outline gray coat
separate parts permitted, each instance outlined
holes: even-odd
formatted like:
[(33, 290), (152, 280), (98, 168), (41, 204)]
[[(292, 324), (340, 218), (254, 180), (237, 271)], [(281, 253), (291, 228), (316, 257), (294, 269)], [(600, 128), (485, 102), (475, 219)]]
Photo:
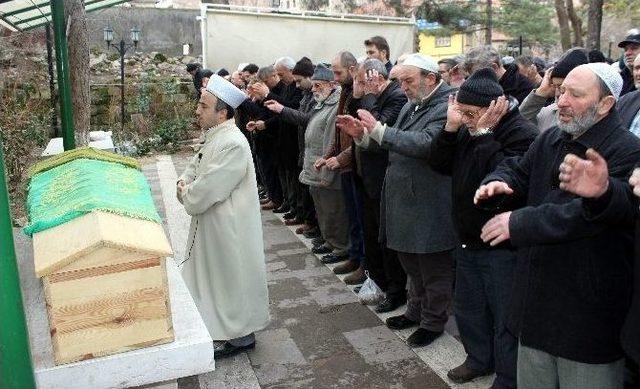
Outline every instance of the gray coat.
[(381, 147), (389, 151), (389, 161), (382, 190), (380, 235), (388, 248), (405, 253), (434, 253), (453, 249), (456, 243), (456, 239), (452, 223), (451, 198), (451, 178), (433, 171), (428, 163), (432, 141), (435, 134), (444, 127), (446, 120), (448, 97), (454, 90), (443, 83), (436, 91), (434, 95), (414, 113), (415, 105), (409, 102), (405, 105), (399, 115), (394, 127), (387, 127), (383, 137)]
[(522, 116), (536, 124), (540, 132), (544, 132), (548, 129), (557, 125), (557, 118), (556, 113), (558, 109), (556, 102), (546, 106), (548, 98), (540, 96), (535, 94), (535, 90), (532, 90), (522, 103), (519, 108)]
[[(330, 147), (335, 134), (335, 124), (341, 88), (337, 87), (326, 100), (313, 106), (312, 110), (312, 114), (308, 122), (305, 134), (305, 142), (303, 168), (300, 174), (299, 179), (301, 183), (311, 186), (322, 186), (331, 189), (340, 189), (339, 172), (329, 169), (325, 166), (318, 170), (315, 169), (314, 164), (318, 158), (323, 157)], [(328, 186), (323, 186), (323, 182), (328, 184)]]

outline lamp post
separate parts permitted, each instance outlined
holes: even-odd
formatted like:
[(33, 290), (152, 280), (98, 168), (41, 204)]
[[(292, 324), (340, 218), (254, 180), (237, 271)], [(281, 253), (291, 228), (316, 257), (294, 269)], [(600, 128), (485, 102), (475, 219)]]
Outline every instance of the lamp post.
[(613, 58), (611, 57), (612, 53), (612, 46), (615, 41), (615, 36), (613, 35), (609, 35), (608, 48), (608, 58)]
[(103, 29), (104, 39), (107, 44), (107, 48), (114, 48), (120, 55), (120, 64), (121, 86), (121, 130), (124, 131), (125, 113), (125, 106), (124, 87), (125, 83), (124, 72), (124, 57), (127, 50), (133, 47), (136, 48), (140, 38), (140, 30), (136, 26), (130, 30), (130, 37), (133, 44), (125, 44), (124, 39), (121, 39), (118, 45), (110, 43), (113, 41), (113, 30), (109, 25)]

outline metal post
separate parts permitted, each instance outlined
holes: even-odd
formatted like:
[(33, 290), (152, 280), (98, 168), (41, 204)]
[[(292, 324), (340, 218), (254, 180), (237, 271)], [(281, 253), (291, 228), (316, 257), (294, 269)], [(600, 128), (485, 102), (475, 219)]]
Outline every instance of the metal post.
[(124, 66), (125, 66), (124, 62), (124, 58), (126, 49), (124, 40), (122, 39), (120, 42), (120, 46), (119, 50), (120, 56), (120, 61), (121, 83), (121, 134), (124, 134), (125, 110), (125, 85)]
[(522, 36), (519, 36), (519, 55), (522, 56), (523, 50), (523, 40)]
[(15, 253), (8, 192), (4, 164), (3, 146), (0, 138), (0, 316), (3, 320), (0, 320), (0, 388), (15, 389), (36, 389), (32, 365), (25, 317)]
[(47, 58), (49, 78), (50, 99), (51, 109), (51, 133), (54, 137), (58, 137), (59, 135), (57, 116), (57, 100), (55, 90), (55, 83), (52, 48), (53, 44), (52, 39), (51, 28), (50, 24), (47, 24), (45, 29), (46, 37)]
[(74, 130), (73, 123), (73, 112), (69, 72), (68, 54), (63, 0), (50, 0), (55, 42), (56, 62), (58, 81), (58, 89), (60, 105), (61, 120), (64, 150), (69, 150), (75, 148)]

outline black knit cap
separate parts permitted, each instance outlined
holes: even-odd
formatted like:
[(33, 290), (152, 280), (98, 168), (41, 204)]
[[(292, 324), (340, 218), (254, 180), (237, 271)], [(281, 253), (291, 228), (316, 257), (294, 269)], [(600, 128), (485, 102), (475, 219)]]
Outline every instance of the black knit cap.
[(314, 72), (314, 67), (311, 60), (306, 57), (301, 58), (295, 65), (292, 71), (292, 75), (298, 75), (304, 77), (311, 77)]
[(572, 49), (563, 55), (557, 63), (555, 64), (551, 73), (551, 77), (565, 78), (571, 70), (580, 65), (589, 63), (588, 57), (584, 50), (580, 49)]
[(461, 85), (456, 98), (457, 102), (459, 103), (481, 107), (488, 107), (492, 101), (503, 95), (504, 92), (498, 81), (496, 74), (491, 68), (483, 68), (476, 71)]

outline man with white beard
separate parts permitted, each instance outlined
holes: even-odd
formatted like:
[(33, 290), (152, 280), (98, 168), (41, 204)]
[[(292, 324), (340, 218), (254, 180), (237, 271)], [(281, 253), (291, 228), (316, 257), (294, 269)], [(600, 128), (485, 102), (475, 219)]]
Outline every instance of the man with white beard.
[(493, 246), (507, 240), (519, 250), (519, 260), (516, 266), (512, 309), (509, 328), (519, 339), (517, 385), (519, 389), (562, 388), (623, 388), (624, 355), (619, 340), (621, 329), (629, 304), (631, 285), (630, 265), (633, 258), (631, 230), (622, 225), (610, 225), (591, 218), (583, 212), (583, 199), (560, 188), (559, 167), (569, 153), (584, 159), (588, 149), (594, 149), (609, 162), (611, 177), (625, 180), (640, 157), (640, 141), (623, 126), (615, 109), (622, 87), (622, 79), (616, 71), (604, 63), (592, 63), (577, 67), (568, 74), (561, 86), (558, 101), (558, 125), (541, 134), (521, 158), (506, 160), (485, 179), (475, 195), (474, 202), (482, 206), (504, 206), (517, 199), (526, 199), (526, 207), (496, 215), (482, 229), (481, 238)]

